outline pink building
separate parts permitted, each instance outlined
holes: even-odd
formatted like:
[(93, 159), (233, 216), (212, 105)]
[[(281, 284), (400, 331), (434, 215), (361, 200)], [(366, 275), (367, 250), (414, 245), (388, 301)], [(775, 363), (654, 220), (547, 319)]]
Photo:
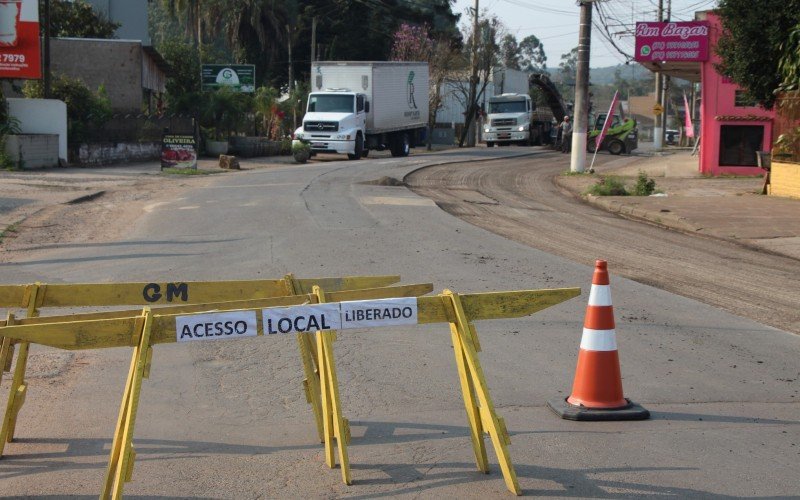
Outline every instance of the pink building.
[(775, 115), (774, 111), (768, 111), (745, 100), (743, 92), (738, 86), (719, 74), (713, 66), (720, 61), (714, 50), (721, 33), (721, 24), (717, 15), (712, 12), (698, 13), (698, 19), (709, 21), (709, 44), (711, 48), (709, 60), (701, 63), (701, 102), (700, 113), (701, 125), (700, 172), (711, 175), (729, 174), (742, 175), (763, 175), (763, 171), (757, 166), (756, 151), (771, 151), (772, 139), (772, 126)]
[(764, 171), (757, 166), (757, 151), (771, 151), (774, 112), (766, 110), (745, 99), (743, 91), (736, 85), (720, 75), (713, 66), (721, 62), (715, 50), (722, 31), (720, 19), (713, 11), (698, 12), (694, 22), (661, 22), (637, 23), (636, 44), (637, 49), (636, 60), (652, 71), (694, 82), (701, 82), (700, 130), (700, 151), (699, 172), (710, 175), (732, 174), (762, 176)]

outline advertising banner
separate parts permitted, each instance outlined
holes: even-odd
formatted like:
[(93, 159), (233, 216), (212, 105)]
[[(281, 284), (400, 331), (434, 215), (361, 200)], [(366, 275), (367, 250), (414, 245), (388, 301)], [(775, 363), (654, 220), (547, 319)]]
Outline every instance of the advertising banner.
[(709, 24), (704, 21), (694, 21), (690, 22), (637, 22), (635, 40), (635, 61), (640, 62), (696, 62), (707, 61), (709, 57)]
[(618, 103), (619, 92), (616, 90), (604, 122), (603, 127), (600, 133), (596, 138), (595, 152), (600, 149), (600, 147), (604, 139), (612, 121), (614, 114), (614, 110)]
[(37, 79), (41, 78), (38, 0), (0, 0), (0, 78), (29, 79)]
[(201, 74), (202, 90), (205, 91), (217, 89), (224, 86), (229, 87), (240, 92), (251, 93), (255, 92), (255, 65), (231, 65), (203, 64), (201, 68)]
[(161, 165), (161, 169), (167, 168), (188, 169), (197, 169), (197, 146), (196, 141), (193, 135), (164, 134), (162, 138)]

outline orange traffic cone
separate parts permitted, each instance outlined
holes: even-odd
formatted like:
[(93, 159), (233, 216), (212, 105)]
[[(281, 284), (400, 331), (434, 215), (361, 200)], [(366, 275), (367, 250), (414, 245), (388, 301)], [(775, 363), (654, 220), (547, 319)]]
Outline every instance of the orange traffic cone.
[(597, 260), (586, 315), (572, 392), (569, 398), (549, 401), (548, 405), (564, 419), (577, 420), (639, 420), (649, 418), (649, 411), (634, 403), (623, 396), (620, 367), (616, 341), (615, 326), (606, 261)]

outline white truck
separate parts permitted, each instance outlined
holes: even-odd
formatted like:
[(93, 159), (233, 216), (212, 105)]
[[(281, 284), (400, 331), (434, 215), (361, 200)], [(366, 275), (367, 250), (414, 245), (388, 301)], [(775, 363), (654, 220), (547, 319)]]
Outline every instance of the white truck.
[(295, 131), (293, 145), (300, 142), (310, 145), (312, 155), (319, 153), (342, 153), (354, 160), (367, 156), (369, 150), (390, 150), (393, 156), (407, 156), (411, 148), (423, 141), (427, 130), (428, 110), (428, 63), (410, 62), (340, 62), (326, 61), (312, 63), (311, 90), (302, 126)]
[(526, 145), (539, 145), (549, 142), (554, 119), (552, 112), (538, 110), (528, 94), (516, 93), (505, 93), (489, 98), (487, 113), (482, 136), (487, 146), (515, 144)]

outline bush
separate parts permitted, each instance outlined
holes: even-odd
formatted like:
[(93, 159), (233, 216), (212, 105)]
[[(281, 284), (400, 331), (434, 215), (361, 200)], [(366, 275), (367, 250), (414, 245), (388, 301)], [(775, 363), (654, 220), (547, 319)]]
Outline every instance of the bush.
[(640, 170), (638, 174), (637, 181), (632, 194), (635, 196), (649, 196), (654, 193), (655, 189), (655, 180), (648, 177), (646, 173)]
[[(68, 139), (70, 143), (79, 143), (89, 141), (91, 127), (100, 127), (112, 117), (112, 110), (108, 99), (102, 86), (96, 92), (92, 92), (81, 80), (72, 78), (62, 75), (55, 75), (52, 81), (51, 93), (53, 98), (64, 101), (67, 107)], [(29, 98), (44, 98), (44, 90), (42, 82), (38, 80), (28, 80), (23, 88), (23, 94)]]
[(305, 163), (310, 157), (311, 148), (309, 144), (303, 142), (297, 141), (292, 144), (292, 154), (295, 160), (299, 163)]
[(597, 196), (625, 196), (629, 195), (623, 181), (619, 177), (613, 176), (609, 176), (607, 177), (601, 177), (598, 182), (587, 189), (585, 193)]

